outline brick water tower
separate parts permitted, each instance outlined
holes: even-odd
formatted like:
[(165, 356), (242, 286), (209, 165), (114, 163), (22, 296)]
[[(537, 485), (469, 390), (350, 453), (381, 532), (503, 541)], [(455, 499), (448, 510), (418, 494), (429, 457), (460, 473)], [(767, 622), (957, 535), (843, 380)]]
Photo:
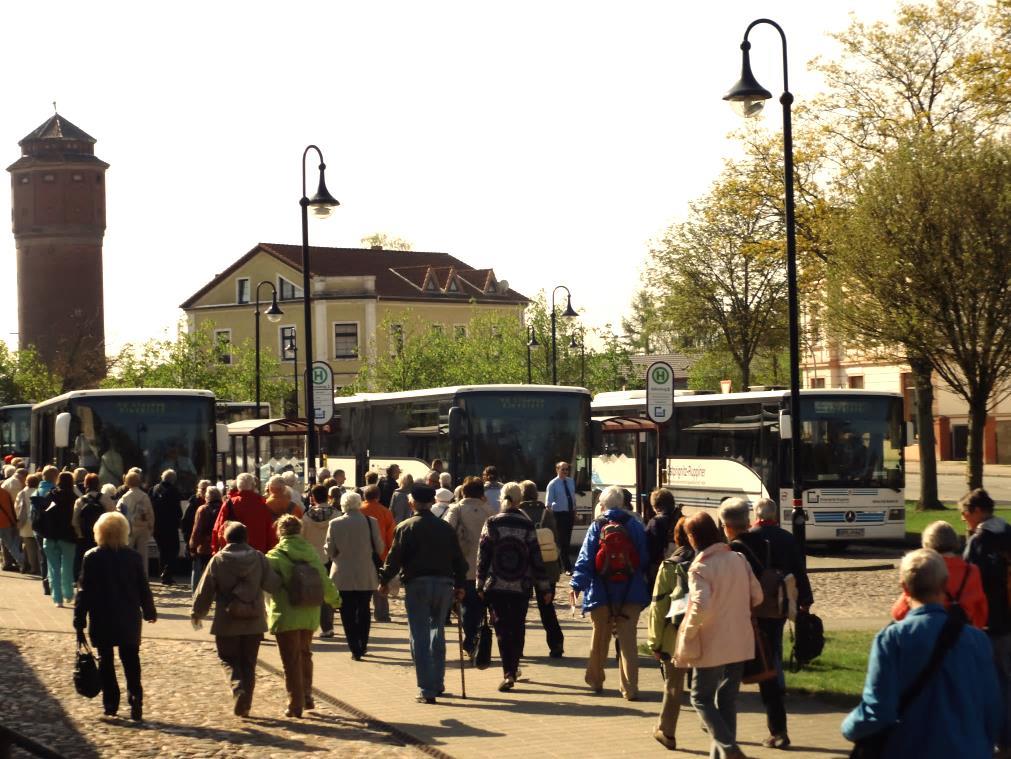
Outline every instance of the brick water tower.
[(105, 374), (102, 244), (106, 225), (105, 172), (109, 165), (93, 155), (96, 140), (57, 113), (20, 141), (21, 157), (9, 167), (12, 185), (12, 222), (17, 252), (19, 348), (35, 347), (47, 367), (64, 377), (65, 389), (94, 386)]

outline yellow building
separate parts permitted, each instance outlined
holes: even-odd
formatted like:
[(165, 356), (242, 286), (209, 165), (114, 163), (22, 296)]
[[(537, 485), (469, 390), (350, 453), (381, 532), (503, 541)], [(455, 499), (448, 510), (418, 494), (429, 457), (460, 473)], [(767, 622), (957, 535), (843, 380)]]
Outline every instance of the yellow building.
[[(497, 279), (492, 269), (477, 269), (445, 253), (367, 249), (310, 247), (310, 277), (314, 360), (325, 360), (333, 367), (336, 388), (351, 384), (370, 351), (390, 351), (397, 334), (421, 328), (465, 331), (477, 308), (515, 314), (520, 320), (528, 299), (509, 288), (507, 281)], [(283, 349), (290, 335), (295, 334), (300, 382), (304, 374), (304, 357), (301, 246), (261, 242), (181, 304), (191, 330), (210, 320), (222, 345), (222, 361), (230, 361), (228, 346), (254, 339), (257, 292), (261, 303), (260, 348), (279, 357), (285, 376), (292, 376), (294, 355)], [(283, 315), (278, 323), (270, 323), (264, 315), (271, 303), (272, 289), (266, 282), (275, 286)], [(377, 334), (384, 323), (390, 325), (390, 334)]]

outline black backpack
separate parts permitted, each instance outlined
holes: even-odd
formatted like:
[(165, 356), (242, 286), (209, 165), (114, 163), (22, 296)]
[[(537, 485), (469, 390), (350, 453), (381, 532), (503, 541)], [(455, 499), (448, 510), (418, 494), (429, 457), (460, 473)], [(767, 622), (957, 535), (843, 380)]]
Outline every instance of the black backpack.
[(85, 502), (81, 509), (79, 516), (80, 527), (82, 538), (87, 544), (94, 545), (94, 541), (93, 532), (95, 524), (105, 511), (105, 506), (101, 503), (99, 494), (94, 492), (87, 492), (83, 498)]
[(790, 670), (796, 672), (822, 654), (825, 645), (824, 628), (821, 619), (817, 616), (809, 612), (802, 612), (798, 610), (791, 635), (793, 642), (793, 648), (790, 658)]

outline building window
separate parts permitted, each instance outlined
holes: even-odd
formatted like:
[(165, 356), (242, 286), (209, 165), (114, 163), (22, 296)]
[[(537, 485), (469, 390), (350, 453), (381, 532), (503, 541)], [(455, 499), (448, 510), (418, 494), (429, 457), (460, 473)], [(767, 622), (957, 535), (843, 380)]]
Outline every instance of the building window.
[(402, 353), (404, 346), (404, 336), (403, 325), (399, 324), (392, 324), (390, 330), (391, 355), (397, 356)]
[(459, 292), (459, 288), (455, 277), (450, 279), (445, 292), (450, 292), (454, 293)]
[(83, 181), (83, 175), (79, 173), (76, 173), (72, 174), (72, 180), (75, 182), (79, 182)]
[(463, 339), (467, 337), (467, 325), (454, 325), (454, 334), (455, 338), (459, 339)]
[(278, 296), (280, 300), (290, 300), (301, 299), (303, 296), (303, 290), (290, 281), (280, 276), (277, 277)]
[(439, 337), (443, 336), (445, 332), (444, 325), (440, 324), (431, 324), (430, 327), (431, 331), (434, 335)]
[(282, 361), (294, 361), (297, 350), (297, 345), (294, 350), (291, 349), (294, 344), (295, 336), (295, 326), (283, 326), (279, 328), (280, 349), (279, 351)]
[(246, 304), (250, 302), (250, 278), (239, 278), (236, 281), (237, 289), (236, 304)]
[(20, 183), (24, 185), (29, 184), (30, 180), (31, 179), (27, 176), (22, 176), (20, 179)]
[(43, 176), (43, 181), (49, 183), (55, 182), (55, 175), (51, 174), (46, 174), (44, 175)]
[(334, 358), (349, 358), (353, 359), (358, 357), (358, 323), (334, 323)]
[(216, 329), (214, 332), (214, 338), (220, 363), (225, 364), (232, 364), (231, 345), (231, 329)]
[(825, 377), (815, 377), (810, 379), (810, 389), (825, 389)]
[(848, 376), (848, 387), (851, 389), (864, 389), (864, 375), (857, 375), (853, 376)]

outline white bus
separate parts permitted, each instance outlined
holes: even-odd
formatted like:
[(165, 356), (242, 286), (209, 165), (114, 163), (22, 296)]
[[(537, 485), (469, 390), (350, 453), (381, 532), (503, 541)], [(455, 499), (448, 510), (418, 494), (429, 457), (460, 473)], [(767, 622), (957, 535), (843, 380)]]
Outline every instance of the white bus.
[(8, 455), (27, 459), (30, 454), (30, 419), (32, 404), (14, 404), (0, 407), (0, 460)]
[[(102, 484), (120, 485), (124, 474), (130, 467), (139, 467), (148, 486), (158, 483), (162, 470), (173, 468), (178, 474), (177, 484), (184, 497), (192, 495), (199, 479), (215, 479), (215, 451), (217, 443), (214, 394), (205, 390), (144, 388), (84, 390), (69, 392), (35, 405), (31, 414), (31, 459), (38, 465), (54, 464), (59, 467), (82, 467), (99, 474)], [(228, 432), (222, 425), (219, 431)]]
[[(806, 538), (811, 541), (901, 540), (905, 535), (904, 449), (906, 433), (901, 395), (859, 390), (802, 390), (801, 395), (801, 448), (803, 501), (807, 516)], [(704, 508), (714, 515), (722, 499), (735, 495), (752, 501), (769, 496), (781, 504), (783, 528), (791, 529), (792, 485), (790, 442), (779, 434), (782, 427), (789, 431), (789, 391), (780, 389), (728, 394), (676, 394), (673, 419), (653, 433), (656, 448), (645, 468), (655, 468), (657, 482), (671, 490), (687, 514)], [(632, 391), (624, 394), (608, 393), (594, 398), (594, 419), (645, 417), (645, 391)], [(643, 462), (633, 461), (635, 451), (597, 450), (594, 466), (613, 478), (617, 463), (632, 471)]]
[(434, 459), (442, 459), (452, 475), (455, 487), (467, 475), (480, 475), (485, 466), (496, 465), (501, 481), (532, 479), (543, 493), (555, 473), (556, 462), (569, 461), (576, 484), (576, 525), (584, 528), (592, 519), (592, 497), (590, 486), (589, 430), (590, 394), (584, 388), (534, 385), (474, 385), (377, 394), (368, 393), (335, 399), (335, 416), (328, 431), (321, 434), (321, 451), (330, 470), (344, 469), (349, 485), (360, 484), (368, 470), (383, 470), (394, 462), (417, 479), (425, 478)]

